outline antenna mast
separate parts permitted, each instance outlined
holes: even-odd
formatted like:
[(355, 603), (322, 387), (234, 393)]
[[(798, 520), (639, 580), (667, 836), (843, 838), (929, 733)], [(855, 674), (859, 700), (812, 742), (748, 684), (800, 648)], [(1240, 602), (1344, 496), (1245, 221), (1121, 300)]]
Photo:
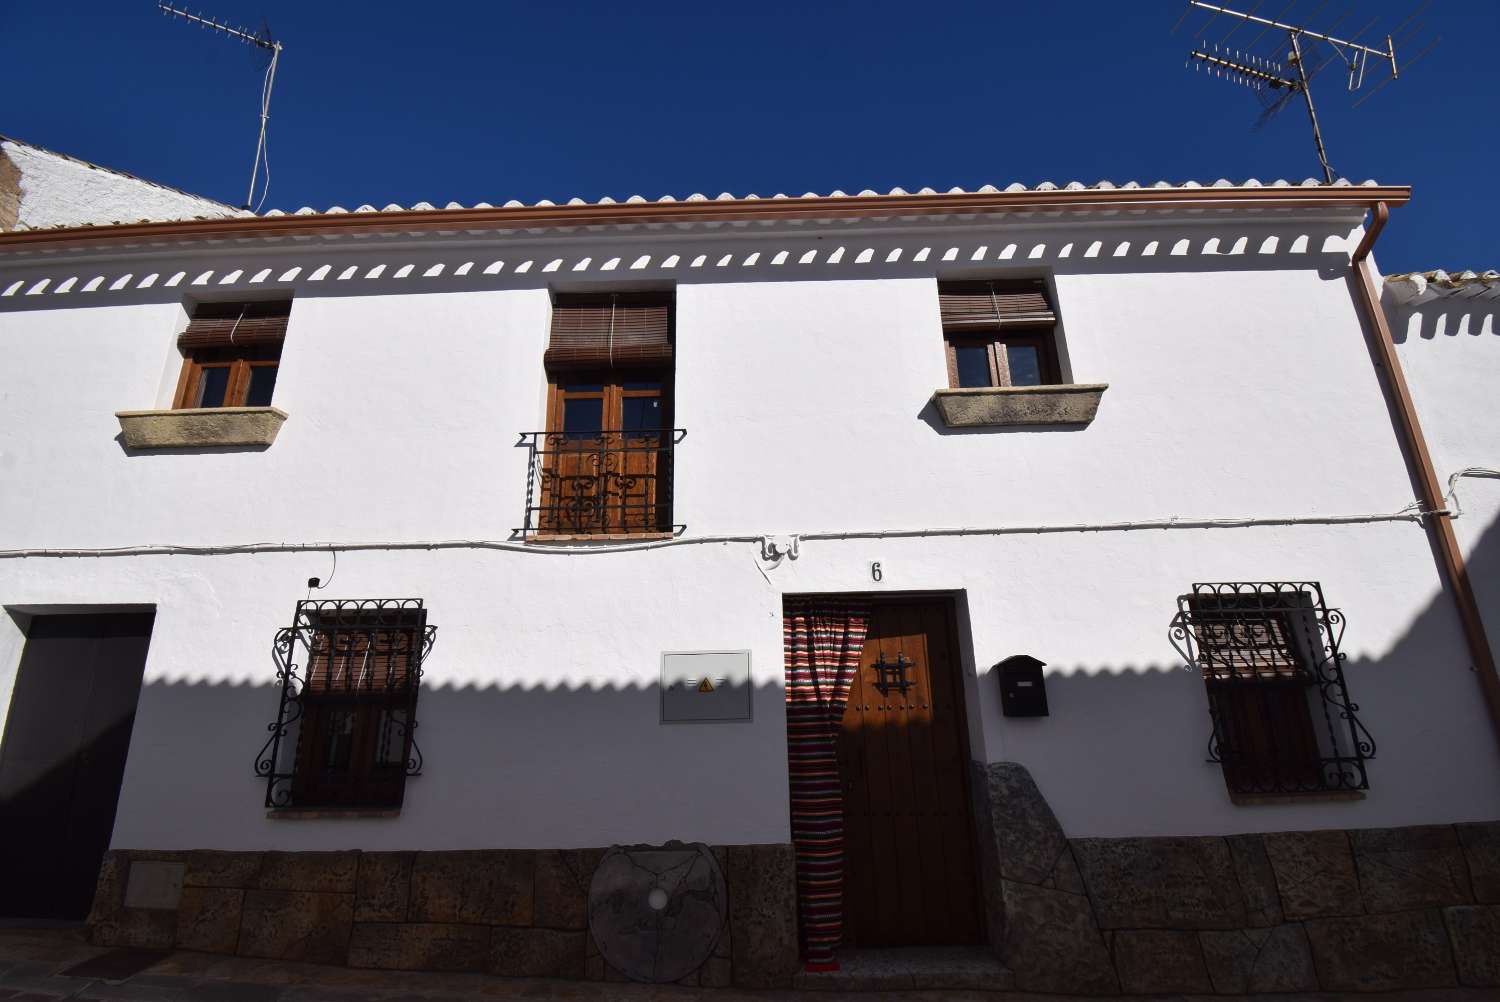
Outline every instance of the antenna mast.
[(260, 205), (268, 194), (270, 173), (267, 143), (267, 129), (271, 95), (277, 66), (283, 47), (281, 43), (269, 37), (268, 32), (254, 34), (174, 7), (164, 2), (158, 2), (158, 9), (166, 15), (179, 17), (189, 22), (253, 46), (271, 52), (270, 60), (263, 83), (258, 141), (244, 209), (260, 208), (254, 201), (257, 182), (261, 166), (265, 166), (265, 180), (262, 188)]
[(1291, 78), (1277, 62), (1239, 51), (1219, 52), (1219, 45), (1210, 54), (1208, 42), (1189, 53), (1189, 60), (1208, 66), (1211, 71), (1257, 90), (1269, 88), (1286, 92), (1284, 96), (1269, 107), (1263, 120), (1278, 111), (1293, 94), (1300, 93), (1306, 104), (1319, 160), (1327, 183), (1333, 184), (1335, 175), (1328, 158), (1310, 88), (1311, 80), (1322, 66), (1308, 72), (1301, 42), (1305, 38), (1323, 42), (1334, 50), (1334, 56), (1344, 62), (1349, 78), (1348, 91), (1355, 91), (1362, 85), (1369, 57), (1390, 63), (1390, 80), (1398, 76), (1394, 41), (1388, 34), (1384, 50), (1276, 20), (1256, 16), (1203, 0), (1188, 0), (1189, 6), (1263, 26), (1261, 34), (1274, 29), (1287, 32), (1290, 49), (1287, 59), (1296, 73)]

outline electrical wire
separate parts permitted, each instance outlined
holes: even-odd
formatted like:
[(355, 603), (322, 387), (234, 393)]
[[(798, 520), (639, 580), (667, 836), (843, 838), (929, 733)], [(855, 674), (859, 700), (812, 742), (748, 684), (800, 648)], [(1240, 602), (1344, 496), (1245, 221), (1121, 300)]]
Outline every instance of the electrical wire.
[[(569, 556), (640, 551), (709, 544), (760, 543), (765, 536), (716, 534), (616, 544), (558, 546), (509, 540), (441, 540), (415, 541), (212, 544), (150, 544), (109, 548), (32, 548), (0, 550), (0, 559), (170, 555), (203, 556), (320, 551), (394, 551), (468, 549)], [(1424, 510), (1415, 502), (1393, 513), (1348, 515), (1223, 518), (1171, 518), (1101, 523), (1041, 524), (986, 527), (941, 527), (910, 529), (819, 531), (796, 534), (801, 541), (961, 537), (1156, 530), (1360, 524), (1405, 521), (1418, 522), (1432, 515), (1454, 515), (1449, 509)]]
[(263, 84), (260, 118), (261, 122), (255, 161), (252, 166), (252, 176), (250, 193), (245, 207), (250, 208), (254, 193), (256, 175), (261, 166), (264, 165), (264, 177), (260, 199), (254, 203), (253, 213), (259, 214), (268, 196), (271, 173), (269, 163), (268, 136), (267, 137), (270, 101), (280, 50), (279, 45), (272, 49), (272, 55)]
[(1463, 510), (1457, 495), (1457, 480), (1463, 477), (1488, 478), (1500, 478), (1500, 470), (1482, 467), (1468, 467), (1452, 473), (1448, 479), (1449, 490), (1444, 500), (1452, 506), (1455, 518), (1463, 514)]

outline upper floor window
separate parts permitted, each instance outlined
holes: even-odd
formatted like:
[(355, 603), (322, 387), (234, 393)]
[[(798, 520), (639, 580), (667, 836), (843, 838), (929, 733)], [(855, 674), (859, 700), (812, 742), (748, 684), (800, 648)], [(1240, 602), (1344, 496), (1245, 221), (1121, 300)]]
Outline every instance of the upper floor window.
[(969, 281), (939, 283), (940, 314), (944, 333), (950, 387), (957, 388), (1049, 385), (1061, 382), (1055, 338), (1056, 319), (1041, 281)]
[(673, 305), (671, 293), (559, 295), (554, 303), (549, 343), (544, 358), (550, 384), (546, 432), (527, 437), (534, 453), (535, 489), (528, 490), (526, 533), (597, 536), (671, 531), (671, 451), (679, 434), (672, 429), (673, 352)]
[(415, 716), (422, 664), (435, 638), (435, 627), (427, 625), (424, 605), (418, 598), (356, 601), (312, 600), (298, 603), (294, 626), (279, 632), (274, 649), (283, 686), (280, 706), (270, 742), (257, 759), (257, 774), (268, 779), (266, 803), (271, 808), (309, 807), (393, 808), (402, 804), (406, 777), (420, 773), (421, 757), (414, 740)]
[(178, 343), (184, 362), (173, 407), (177, 409), (270, 406), (291, 307), (290, 301), (262, 301), (246, 303), (199, 303)]
[(1345, 656), (1338, 648), (1344, 626), (1341, 612), (1327, 608), (1318, 582), (1235, 582), (1195, 584), (1191, 593), (1179, 597), (1179, 612), (1173, 624), (1173, 639), (1200, 671), (1206, 687), (1213, 728), (1209, 757), (1221, 765), (1227, 789), (1236, 798), (1361, 791), (1368, 787), (1365, 762), (1374, 755), (1374, 743), (1355, 715), (1358, 707), (1349, 700), (1342, 669)]

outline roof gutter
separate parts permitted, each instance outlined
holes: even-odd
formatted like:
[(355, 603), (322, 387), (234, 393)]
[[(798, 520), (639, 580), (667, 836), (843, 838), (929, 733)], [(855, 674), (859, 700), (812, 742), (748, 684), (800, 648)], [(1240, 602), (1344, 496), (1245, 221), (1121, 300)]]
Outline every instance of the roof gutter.
[(1410, 199), (1409, 186), (1308, 185), (1295, 187), (1101, 188), (892, 195), (605, 203), (339, 213), (238, 217), (0, 232), (0, 250), (188, 240), (312, 236), (374, 232), (471, 231), (648, 224), (984, 215), (995, 213), (1034, 212), (1247, 209), (1368, 208), (1379, 202), (1400, 206)]
[(1380, 300), (1378, 278), (1369, 254), (1389, 219), (1389, 206), (1383, 200), (1374, 205), (1372, 222), (1352, 256), (1354, 279), (1367, 321), (1365, 328), (1376, 370), (1391, 401), (1397, 430), (1428, 516), (1424, 520), (1436, 556), (1455, 602), (1469, 651), (1496, 734), (1500, 738), (1500, 678), (1483, 619), (1476, 600), (1461, 547), (1456, 538), (1446, 501), (1411, 397)]

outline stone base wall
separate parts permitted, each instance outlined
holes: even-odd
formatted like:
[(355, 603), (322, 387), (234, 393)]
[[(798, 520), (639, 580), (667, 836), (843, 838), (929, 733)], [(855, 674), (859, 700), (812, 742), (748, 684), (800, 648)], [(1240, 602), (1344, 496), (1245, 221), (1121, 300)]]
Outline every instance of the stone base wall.
[[(625, 980), (606, 964), (587, 929), (587, 895), (592, 874), (606, 849), (412, 852), (328, 852), (110, 851), (103, 864), (88, 925), (92, 940), (99, 945), (187, 949), (245, 956), (399, 970), (487, 972), (503, 976)], [(760, 988), (789, 986), (798, 966), (793, 850), (789, 844), (714, 847), (728, 890), (728, 918), (714, 955), (684, 984)]]
[(1367, 992), (1452, 987), (1500, 987), (1500, 823), (1258, 834), (1216, 837), (1067, 838), (1027, 770), (1016, 763), (976, 764), (974, 785), (992, 937), (1021, 990), (1088, 993), (1238, 993), (1310, 991)]

